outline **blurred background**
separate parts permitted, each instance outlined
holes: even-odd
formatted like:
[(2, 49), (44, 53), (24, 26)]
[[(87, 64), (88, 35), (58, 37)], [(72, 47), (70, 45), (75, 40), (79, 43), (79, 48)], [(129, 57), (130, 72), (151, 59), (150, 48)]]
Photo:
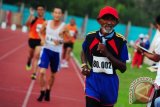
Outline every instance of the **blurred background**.
[(160, 6), (159, 0), (0, 0), (0, 24), (6, 22), (8, 27), (12, 25), (12, 24), (16, 24), (19, 29), (26, 24), (25, 23), (29, 15), (29, 11), (30, 7), (35, 8), (37, 4), (44, 4), (46, 8), (45, 19), (48, 20), (53, 18), (51, 14), (53, 7), (59, 7), (63, 9), (64, 15), (63, 19), (67, 24), (71, 20), (69, 19), (74, 18), (79, 31), (78, 39), (76, 40), (75, 45), (73, 52), (76, 58), (80, 63), (80, 53), (83, 40), (88, 32), (99, 29), (99, 25), (96, 20), (96, 18), (101, 8), (107, 5), (114, 7), (118, 10), (120, 19), (120, 23), (115, 28), (116, 32), (120, 33), (125, 36), (128, 42), (128, 47), (130, 58), (127, 64), (127, 71), (123, 74), (117, 72), (119, 76), (120, 80), (119, 97), (116, 107), (146, 107), (146, 104), (137, 104), (133, 105), (129, 104), (129, 88), (132, 81), (142, 76), (150, 77), (154, 79), (157, 73), (150, 72), (147, 68), (154, 63), (148, 59), (144, 59), (144, 63), (142, 67), (138, 68), (131, 67), (133, 57), (135, 41), (139, 39), (140, 35), (148, 38), (150, 43), (150, 49), (148, 50), (153, 50), (153, 45), (155, 40), (159, 38), (159, 34), (154, 27), (154, 18), (160, 14), (159, 8)]
[(31, 7), (35, 8), (37, 4), (44, 4), (46, 7), (46, 11), (45, 18), (47, 19), (51, 19), (52, 17), (51, 12), (53, 8), (58, 6), (62, 8), (64, 12), (64, 20), (67, 24), (68, 23), (70, 19), (74, 17), (76, 20), (77, 25), (81, 33), (79, 37), (83, 37), (88, 32), (93, 30), (97, 30), (98, 27), (99, 29), (99, 24), (97, 23), (96, 18), (101, 8), (107, 5), (115, 7), (118, 10), (120, 18), (120, 24), (116, 27), (116, 31), (120, 33), (126, 37), (128, 41), (135, 41), (140, 33), (148, 34), (150, 37), (151, 42), (156, 31), (154, 29), (152, 30), (153, 26), (152, 23), (154, 23), (154, 17), (158, 14), (160, 14), (160, 11), (156, 11), (160, 6), (159, 0), (33, 0), (35, 1), (27, 0), (0, 0), (1, 3), (0, 8), (1, 9), (0, 22), (7, 20), (8, 25), (9, 24), (14, 23), (20, 26), (25, 24), (26, 20), (29, 15), (29, 8)]

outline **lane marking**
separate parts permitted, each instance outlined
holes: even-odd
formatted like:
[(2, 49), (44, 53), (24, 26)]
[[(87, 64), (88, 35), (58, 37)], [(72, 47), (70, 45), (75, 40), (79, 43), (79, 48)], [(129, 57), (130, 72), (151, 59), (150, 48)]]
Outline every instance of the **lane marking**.
[(23, 43), (23, 44), (19, 46), (8, 52), (0, 57), (0, 61), (12, 54), (18, 50), (26, 45), (28, 43)]
[[(64, 100), (68, 100), (78, 102), (83, 102), (85, 101), (75, 98), (71, 97), (67, 97), (56, 95), (52, 96), (54, 97), (51, 96), (51, 98), (55, 99), (56, 98)], [(22, 93), (26, 93), (26, 91), (24, 90), (22, 90), (14, 88), (6, 88), (8, 87), (4, 88), (0, 87), (1, 92), (2, 91), (13, 92)], [(36, 92), (32, 92), (32, 95), (38, 95), (40, 94)]]
[(33, 79), (30, 84), (26, 95), (24, 100), (22, 104), (22, 107), (27, 107), (28, 102), (31, 95), (32, 90), (35, 83), (35, 81)]
[(73, 65), (73, 69), (74, 68), (77, 75), (80, 81), (82, 86), (83, 86), (84, 89), (85, 87), (84, 79), (81, 77), (80, 71), (79, 73), (80, 69), (78, 69), (73, 61), (73, 58), (71, 58), (71, 64)]

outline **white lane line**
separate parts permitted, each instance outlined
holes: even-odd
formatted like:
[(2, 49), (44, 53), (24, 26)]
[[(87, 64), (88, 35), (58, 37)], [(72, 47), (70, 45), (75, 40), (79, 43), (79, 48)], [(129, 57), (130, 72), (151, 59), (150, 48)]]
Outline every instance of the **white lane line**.
[(26, 43), (23, 43), (23, 44), (17, 47), (12, 50), (1, 56), (0, 57), (0, 61), (12, 54), (18, 50), (26, 45)]
[(33, 87), (35, 83), (35, 81), (33, 79), (30, 84), (26, 95), (24, 100), (22, 104), (22, 107), (27, 107), (28, 102), (32, 91)]
[[(52, 97), (51, 95), (51, 98), (54, 98), (52, 99), (56, 98), (64, 100), (72, 101), (79, 102), (83, 102), (83, 100), (81, 99), (79, 99), (71, 97), (63, 96), (55, 95)], [(9, 88), (5, 87), (5, 88), (0, 87), (0, 91), (3, 92), (3, 91), (6, 92), (6, 91), (9, 92), (24, 93), (26, 93), (26, 91), (24, 90), (19, 89), (15, 88)], [(40, 94), (36, 92), (32, 92), (32, 95), (38, 95)], [(13, 104), (13, 106), (14, 106), (14, 105)]]
[[(72, 101), (79, 102), (83, 102), (83, 100), (81, 99), (79, 99), (71, 97), (63, 96), (55, 95), (52, 97), (51, 95), (51, 98), (54, 98), (52, 99), (56, 98), (64, 100)], [(11, 88), (7, 87), (3, 88), (4, 87), (0, 87), (0, 91), (3, 92), (3, 91), (7, 92), (5, 91), (9, 92), (13, 92), (16, 93), (14, 92), (19, 93), (26, 93), (26, 91), (24, 90), (19, 89), (15, 88)], [(36, 92), (32, 92), (32, 95), (38, 95), (40, 94)], [(14, 105), (13, 104), (13, 106), (14, 106)], [(26, 107), (27, 105), (26, 106), (24, 105)]]
[(77, 75), (84, 89), (85, 86), (83, 78), (81, 76), (80, 71), (79, 73), (80, 69), (78, 69), (73, 61), (73, 59), (71, 59), (71, 64), (73, 65), (73, 69), (74, 68)]

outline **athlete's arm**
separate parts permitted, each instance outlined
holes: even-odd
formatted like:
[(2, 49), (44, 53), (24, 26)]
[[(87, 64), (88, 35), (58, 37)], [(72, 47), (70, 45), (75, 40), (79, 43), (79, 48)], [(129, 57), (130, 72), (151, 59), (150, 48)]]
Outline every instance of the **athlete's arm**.
[[(59, 34), (61, 38), (63, 38), (64, 40), (65, 36), (69, 37), (70, 36), (69, 31), (67, 27), (67, 25), (65, 25), (62, 30), (61, 30)], [(65, 40), (65, 41), (62, 42), (69, 42)]]
[(84, 53), (85, 50), (86, 52), (87, 44), (85, 40), (82, 45), (82, 49), (83, 48), (81, 52), (81, 57), (82, 67), (81, 65), (82, 70), (82, 74), (86, 76), (88, 76), (90, 74), (90, 70), (87, 64), (87, 59), (85, 55), (85, 51)]
[(61, 38), (64, 38), (65, 35), (69, 33), (67, 26), (65, 25), (62, 29), (59, 34)]
[(39, 33), (38, 33), (41, 40), (41, 41), (42, 46), (45, 42), (45, 40), (44, 36), (46, 33), (46, 29), (47, 21), (46, 21), (42, 24), (42, 28), (41, 28)]
[(82, 67), (81, 65), (82, 70), (82, 74), (86, 76), (88, 76), (90, 74), (90, 70), (87, 64), (87, 60), (84, 52), (82, 49), (81, 53), (81, 57)]
[(150, 53), (143, 51), (143, 54), (148, 58), (156, 62), (160, 61), (160, 55), (156, 54), (153, 50), (153, 53)]
[(126, 66), (126, 62), (124, 62), (120, 60), (119, 60), (112, 55), (106, 47), (105, 45), (100, 43), (98, 46), (97, 50), (101, 52), (99, 53), (101, 53), (107, 57), (111, 62), (113, 66), (121, 71), (122, 73), (125, 72), (127, 67)]
[(81, 61), (83, 65), (84, 63), (87, 64), (87, 60), (84, 52), (82, 49), (81, 54)]

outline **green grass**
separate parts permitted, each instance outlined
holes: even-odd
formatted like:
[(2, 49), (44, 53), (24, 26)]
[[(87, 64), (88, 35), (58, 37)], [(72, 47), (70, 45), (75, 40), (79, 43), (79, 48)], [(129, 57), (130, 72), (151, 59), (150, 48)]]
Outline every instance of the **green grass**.
[[(131, 68), (131, 64), (129, 63), (127, 63), (127, 69), (125, 73), (120, 73), (118, 70), (117, 73), (118, 75), (120, 80), (119, 93), (119, 95), (118, 100), (115, 106), (116, 107), (146, 107), (145, 104), (129, 104), (129, 89), (131, 82), (137, 78), (142, 77), (152, 77), (150, 78), (154, 79), (156, 75), (156, 73), (152, 73), (145, 68), (149, 66), (144, 64), (143, 64), (142, 68), (138, 69), (139, 68)], [(78, 60), (79, 62), (80, 60), (80, 53), (82, 49), (81, 46), (82, 48), (82, 40), (77, 40), (74, 46), (74, 50), (73, 51), (75, 56)], [(133, 53), (133, 49), (132, 48), (128, 48), (129, 52), (132, 53)]]

